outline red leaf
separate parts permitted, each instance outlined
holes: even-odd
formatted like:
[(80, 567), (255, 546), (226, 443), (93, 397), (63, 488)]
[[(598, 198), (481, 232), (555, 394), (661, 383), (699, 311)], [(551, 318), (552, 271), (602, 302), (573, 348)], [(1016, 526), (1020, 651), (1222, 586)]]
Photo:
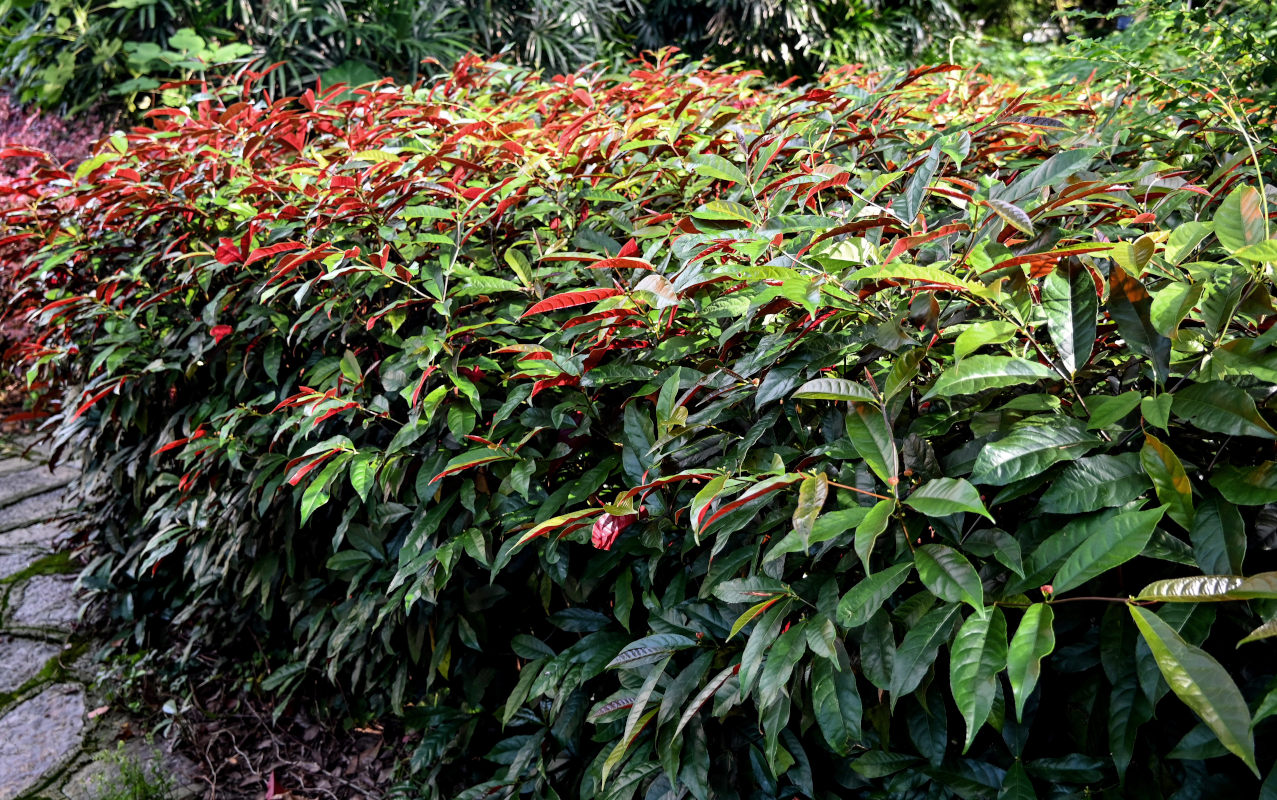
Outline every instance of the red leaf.
[(604, 513), (594, 524), (592, 529), (591, 542), (596, 548), (603, 550), (609, 550), (616, 538), (637, 519), (637, 514), (616, 515), (609, 513)]
[(305, 248), (306, 245), (300, 242), (284, 242), (271, 245), (253, 250), (249, 256), (245, 261), (245, 266), (251, 265), (257, 261), (279, 253), (291, 251)]
[(588, 265), (590, 269), (617, 268), (627, 268), (648, 270), (652, 270), (653, 266), (648, 262), (642, 259), (627, 257), (615, 257), (594, 262)]
[(521, 318), (536, 314), (597, 302), (601, 300), (623, 294), (621, 289), (613, 289), (600, 288), (594, 289), (573, 291), (560, 294), (540, 301), (525, 311)]
[(301, 468), (287, 481), (289, 485), (295, 486), (308, 474), (315, 469), (321, 464), (340, 451), (340, 448), (335, 448), (320, 455)]
[(801, 479), (799, 475), (783, 476), (783, 479), (773, 479), (742, 494), (740, 498), (723, 506), (706, 520), (699, 527), (702, 534), (719, 518), (754, 500), (758, 499), (787, 485)]
[(232, 333), (233, 329), (230, 325), (220, 324), (212, 327), (210, 332), (215, 342), (218, 343), (226, 336)]
[(240, 262), (242, 257), (238, 244), (237, 246), (230, 238), (222, 238), (216, 251), (216, 258), (218, 262), (228, 265)]

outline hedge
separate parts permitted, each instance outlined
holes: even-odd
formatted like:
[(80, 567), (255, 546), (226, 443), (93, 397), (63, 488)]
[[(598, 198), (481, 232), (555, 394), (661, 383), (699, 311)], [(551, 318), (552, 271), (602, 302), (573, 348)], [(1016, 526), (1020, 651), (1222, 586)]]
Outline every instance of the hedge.
[(1235, 130), (1177, 129), (1088, 84), (1034, 95), (949, 64), (902, 74), (838, 69), (809, 87), (762, 85), (752, 73), (710, 69), (660, 53), (620, 74), (587, 71), (548, 78), (469, 57), (438, 83), (263, 98), (244, 85), (151, 114), (150, 126), (109, 137), (75, 173), (43, 172), (64, 194), (22, 230), (40, 243), (25, 285), (42, 298), (27, 362), (53, 411), (45, 426), (58, 446), (83, 458), (80, 523), (94, 558), (83, 576), (140, 646), (163, 647), (171, 630), (192, 631), (196, 649), (255, 636), (273, 662), (260, 684), (284, 708), (298, 690), (331, 692), (339, 716), (400, 716), (423, 734), (412, 763), (422, 794), (437, 797), (1001, 797), (1254, 795), (1275, 754), (1261, 744), (1277, 704), (1275, 678), (1277, 490), (1271, 403), (1277, 372), (1270, 201)]

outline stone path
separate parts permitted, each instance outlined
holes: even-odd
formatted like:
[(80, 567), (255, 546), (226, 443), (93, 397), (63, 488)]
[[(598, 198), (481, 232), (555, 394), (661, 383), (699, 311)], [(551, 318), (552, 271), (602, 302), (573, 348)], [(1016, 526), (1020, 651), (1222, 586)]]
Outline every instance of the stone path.
[[(71, 467), (50, 471), (41, 452), (25, 449), (29, 442), (12, 436), (0, 442), (0, 800), (89, 800), (107, 793), (119, 771), (120, 755), (105, 759), (94, 755), (115, 752), (122, 733), (132, 729), (126, 717), (105, 707), (94, 681), (96, 670), (92, 655), (94, 642), (78, 630), (82, 603), (75, 589), (75, 564), (55, 547), (62, 532), (55, 519), (62, 502), (64, 487), (75, 474)], [(154, 762), (165, 776), (190, 776), (190, 764), (146, 746), (140, 737), (126, 744), (125, 756), (139, 762)], [(179, 798), (202, 794), (184, 778), (175, 777), (167, 791), (147, 796)]]

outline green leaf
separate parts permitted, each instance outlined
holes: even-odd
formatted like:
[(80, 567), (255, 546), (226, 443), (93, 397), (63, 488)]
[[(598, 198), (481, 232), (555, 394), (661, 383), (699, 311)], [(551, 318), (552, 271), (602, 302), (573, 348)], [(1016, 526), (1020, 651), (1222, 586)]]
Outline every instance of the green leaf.
[(793, 531), (799, 535), (804, 545), (805, 550), (816, 520), (826, 502), (828, 491), (828, 477), (822, 472), (803, 479), (800, 485), (796, 508), (792, 516)]
[(1007, 623), (1002, 610), (995, 607), (991, 613), (973, 613), (961, 627), (951, 647), (950, 664), (950, 683), (955, 702), (966, 724), (966, 736), (963, 751), (964, 755), (991, 711), (997, 691), (996, 677), (1008, 663)]
[(1258, 777), (1253, 736), (1250, 730), (1251, 717), (1244, 698), (1231, 677), (1217, 661), (1204, 651), (1185, 642), (1173, 628), (1154, 614), (1139, 606), (1131, 605), (1129, 609), (1163, 676), (1174, 693), (1202, 719), (1226, 748), (1244, 761)]
[(1109, 702), (1108, 727), (1110, 750), (1120, 781), (1124, 781), (1128, 767), (1133, 757), (1140, 727), (1153, 717), (1154, 703), (1141, 685), (1139, 675), (1135, 668), (1128, 666), (1112, 686)]
[(930, 389), (922, 398), (958, 396), (976, 393), (987, 389), (1004, 387), (1034, 382), (1058, 376), (1048, 367), (1032, 361), (1015, 357), (987, 355), (974, 355), (963, 360), (943, 371)]
[(1062, 565), (1051, 583), (1056, 594), (1066, 592), (1122, 564), (1140, 554), (1148, 543), (1158, 523), (1165, 513), (1165, 506), (1160, 506), (1152, 510), (1120, 513), (1103, 524), (1078, 546)]
[(1247, 547), (1245, 527), (1241, 514), (1235, 505), (1211, 496), (1197, 508), (1190, 534), (1190, 539), (1196, 563), (1205, 574), (1241, 574)]
[(1259, 599), (1268, 600), (1277, 599), (1277, 572), (1265, 572), (1249, 577), (1237, 575), (1208, 575), (1160, 580), (1145, 586), (1136, 599), (1143, 601), (1170, 602), (1217, 602)]
[(720, 156), (708, 154), (695, 154), (686, 159), (695, 167), (694, 171), (697, 175), (710, 177), (715, 179), (731, 181), (744, 186), (749, 186), (749, 179), (735, 164)]
[(1256, 467), (1228, 465), (1220, 468), (1210, 477), (1209, 482), (1230, 502), (1240, 505), (1265, 505), (1269, 503), (1277, 502), (1277, 462), (1266, 461)]
[(882, 608), (884, 604), (905, 581), (913, 567), (913, 563), (906, 561), (887, 568), (879, 572), (869, 575), (854, 586), (841, 599), (837, 608), (837, 617), (839, 625), (845, 628), (855, 628), (865, 624), (874, 613)]
[(1141, 464), (1153, 483), (1158, 499), (1167, 506), (1167, 513), (1176, 522), (1186, 529), (1192, 528), (1194, 513), (1192, 485), (1180, 460), (1168, 446), (1150, 434), (1146, 434), (1146, 441), (1140, 452)]
[(980, 450), (970, 480), (975, 483), (1003, 485), (1038, 475), (1056, 462), (1079, 458), (1091, 448), (1100, 444), (1100, 440), (1086, 431), (1077, 420), (1056, 417), (1050, 424), (1022, 425), (1000, 440), (988, 444)]
[(923, 161), (915, 170), (906, 185), (904, 192), (893, 207), (899, 210), (900, 219), (909, 225), (913, 224), (921, 208), (926, 195), (926, 191), (938, 167), (941, 153), (941, 145), (938, 140), (930, 149)]
[(852, 281), (869, 280), (875, 281), (888, 280), (910, 280), (928, 284), (958, 288), (973, 294), (983, 294), (987, 290), (982, 283), (967, 280), (937, 267), (911, 265), (898, 258), (887, 264), (864, 267), (851, 274), (847, 279)]
[(910, 628), (896, 653), (892, 669), (890, 689), (893, 704), (905, 695), (916, 689), (935, 662), (940, 647), (948, 641), (952, 628), (952, 624), (962, 605), (956, 604), (944, 604), (929, 611), (914, 625)]
[(1061, 266), (1050, 273), (1044, 281), (1041, 294), (1043, 311), (1046, 317), (1051, 338), (1056, 347), (1062, 365), (1069, 375), (1074, 375), (1090, 358), (1096, 336), (1096, 322), (1099, 306), (1095, 283), (1089, 271), (1071, 258), (1067, 263), (1074, 265), (1071, 270)]
[(1213, 229), (1213, 224), (1193, 221), (1189, 221), (1176, 226), (1171, 232), (1166, 244), (1163, 254), (1169, 264), (1173, 266), (1178, 264), (1188, 256)]
[(853, 670), (848, 666), (838, 670), (828, 659), (816, 659), (812, 664), (810, 681), (812, 701), (812, 710), (822, 734), (833, 752), (844, 757), (850, 755), (862, 738), (862, 704)]
[(1138, 391), (1132, 390), (1116, 396), (1096, 396), (1088, 398), (1089, 418), (1086, 426), (1089, 431), (1104, 428), (1119, 422), (1135, 409), (1140, 403), (1142, 396)]
[(362, 567), (373, 559), (368, 553), (358, 550), (344, 550), (336, 553), (327, 560), (326, 565), (329, 570), (342, 571)]
[(1144, 397), (1140, 403), (1141, 414), (1148, 423), (1162, 430), (1168, 429), (1171, 410), (1174, 398), (1172, 394), (1167, 393), (1152, 397)]
[(348, 475), (351, 486), (359, 496), (362, 501), (366, 502), (371, 488), (374, 483), (377, 470), (379, 466), (379, 461), (377, 455), (371, 452), (359, 452), (352, 458)]
[(1204, 291), (1203, 284), (1192, 284), (1181, 282), (1174, 282), (1159, 290), (1153, 295), (1150, 308), (1150, 321), (1157, 332), (1167, 337), (1174, 338), (1180, 324), (1198, 303)]
[(1050, 484), (1039, 500), (1039, 509), (1049, 513), (1074, 515), (1094, 511), (1101, 508), (1121, 506), (1142, 495), (1151, 485), (1143, 471), (1137, 453), (1126, 453), (1119, 455), (1099, 455), (1086, 457), (1066, 466)]
[(1254, 245), (1267, 239), (1266, 222), (1264, 218), (1262, 198), (1254, 187), (1247, 185), (1241, 185), (1234, 189), (1219, 206), (1214, 218), (1214, 230), (1221, 244), (1231, 253), (1235, 253), (1250, 245)]
[(1003, 200), (990, 198), (986, 201), (991, 209), (1008, 224), (1020, 231), (1031, 236), (1036, 234), (1030, 217), (1026, 212), (1014, 204)]
[(1277, 618), (1266, 622), (1257, 627), (1253, 630), (1245, 637), (1238, 642), (1238, 647), (1243, 644), (1277, 636)]
[(1010, 643), (1007, 658), (1008, 675), (1014, 696), (1017, 719), (1023, 719), (1024, 706), (1037, 684), (1041, 670), (1041, 661), (1055, 649), (1055, 639), (1053, 628), (1053, 609), (1045, 603), (1035, 603), (1027, 609)]
[(695, 640), (678, 634), (656, 634), (639, 639), (631, 643), (620, 653), (607, 664), (607, 668), (629, 669), (661, 661), (672, 652), (696, 646)]
[(691, 213), (693, 217), (702, 219), (719, 220), (731, 220), (745, 222), (755, 226), (758, 222), (758, 218), (749, 208), (739, 203), (721, 200), (715, 200), (701, 206)]
[(787, 583), (765, 576), (750, 576), (748, 577), (724, 581), (713, 586), (712, 591), (713, 595), (726, 603), (732, 604), (757, 602), (761, 598), (769, 598), (793, 593)]
[(938, 478), (930, 481), (914, 490), (904, 502), (926, 516), (935, 517), (942, 517), (964, 512), (977, 513), (991, 520), (993, 519), (986, 508), (977, 489), (965, 479)]
[(847, 414), (845, 420), (847, 433), (857, 452), (879, 478), (893, 488), (898, 468), (897, 448), (890, 428), (885, 418), (882, 410), (868, 404), (856, 402)]
[(1003, 779), (1001, 787), (997, 796), (997, 800), (1038, 800), (1030, 778), (1021, 761), (1017, 759), (1007, 771)]
[(895, 500), (881, 500), (873, 506), (856, 527), (854, 539), (854, 548), (867, 573), (871, 570), (870, 563), (870, 557), (877, 538), (885, 531), (896, 506)]
[(951, 603), (966, 602), (983, 614), (983, 587), (980, 578), (968, 560), (959, 552), (945, 545), (932, 544), (919, 547), (914, 553), (916, 569), (924, 585), (936, 596)]
[(1212, 381), (1192, 385), (1175, 392), (1172, 409), (1176, 415), (1190, 422), (1201, 430), (1236, 436), (1251, 436), (1269, 439), (1277, 439), (1277, 432), (1261, 417), (1251, 396), (1243, 390), (1222, 381)]
[(1236, 257), (1244, 260), (1264, 263), (1277, 262), (1277, 240), (1270, 239), (1243, 247), (1232, 254)]
[(879, 403), (878, 399), (868, 388), (861, 384), (850, 380), (834, 378), (819, 378), (806, 382), (790, 396), (795, 399), (808, 399), (846, 401), (862, 401), (872, 403)]
[(759, 602), (741, 614), (733, 624), (730, 630), (727, 640), (731, 639), (745, 627), (752, 620), (764, 612), (783, 597), (783, 595), (777, 595)]
[(1014, 336), (1018, 329), (1014, 323), (1000, 320), (992, 320), (971, 325), (963, 330), (954, 341), (954, 358), (959, 361), (981, 347), (990, 344), (999, 344), (1005, 342)]
[(1144, 234), (1133, 242), (1115, 242), (1109, 254), (1112, 259), (1124, 270), (1131, 275), (1138, 276), (1142, 274), (1155, 252), (1155, 242), (1150, 235)]

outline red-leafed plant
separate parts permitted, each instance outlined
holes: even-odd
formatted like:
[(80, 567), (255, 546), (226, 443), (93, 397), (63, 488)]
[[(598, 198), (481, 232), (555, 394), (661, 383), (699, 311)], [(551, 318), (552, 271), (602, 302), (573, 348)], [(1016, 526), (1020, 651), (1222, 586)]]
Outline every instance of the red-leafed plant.
[(285, 704), (300, 684), (341, 689), (332, 707), (355, 718), (396, 713), (418, 728), (417, 793), (434, 797), (983, 797), (1179, 791), (1256, 793), (1273, 752), (1254, 746), (1274, 708), (1272, 522), (1277, 492), (1270, 200), (1248, 177), (1256, 157), (1214, 160), (1211, 146), (1089, 84), (1035, 96), (947, 64), (898, 74), (839, 69), (806, 88), (764, 86), (753, 75), (653, 57), (616, 74), (585, 72), (548, 79), (469, 57), (437, 83), (261, 101), (251, 93), (162, 111), (70, 174), (46, 167), (39, 179), (68, 186), (25, 224), (39, 246), (25, 286), (41, 302), (27, 356), (40, 379), (64, 388), (48, 429), (83, 459), (82, 538), (97, 556), (83, 579), (144, 642), (160, 642), (177, 625), (202, 642), (256, 634), (275, 667), (259, 684)]

